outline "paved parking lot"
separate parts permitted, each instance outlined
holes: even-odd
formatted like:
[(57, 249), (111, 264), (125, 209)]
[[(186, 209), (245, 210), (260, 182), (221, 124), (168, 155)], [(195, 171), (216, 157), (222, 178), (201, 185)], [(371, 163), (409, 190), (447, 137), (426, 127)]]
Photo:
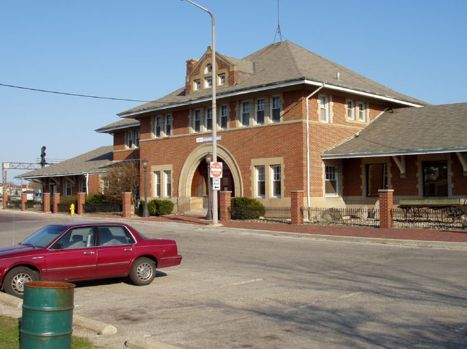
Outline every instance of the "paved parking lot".
[[(135, 227), (148, 236), (175, 238), (184, 260), (181, 266), (163, 270), (150, 286), (136, 287), (121, 280), (115, 280), (78, 284), (75, 296), (76, 313), (113, 324), (120, 331), (115, 337), (95, 338), (97, 342), (107, 348), (123, 348), (124, 339), (137, 336), (185, 348), (461, 348), (467, 347), (467, 267), (467, 251), (387, 246), (369, 243), (354, 243), (316, 240), (307, 236), (276, 235), (172, 223), (134, 223)], [(51, 221), (43, 221), (40, 215), (25, 222), (19, 214), (14, 220), (0, 211), (0, 244), (4, 245), (21, 238), (33, 229)]]

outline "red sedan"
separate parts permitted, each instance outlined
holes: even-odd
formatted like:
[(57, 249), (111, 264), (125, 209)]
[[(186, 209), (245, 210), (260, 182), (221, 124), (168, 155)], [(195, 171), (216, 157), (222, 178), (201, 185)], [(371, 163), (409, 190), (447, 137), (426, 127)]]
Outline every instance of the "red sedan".
[(120, 277), (129, 277), (132, 282), (137, 285), (146, 285), (151, 283), (155, 276), (156, 268), (161, 268), (179, 265), (182, 258), (178, 253), (177, 246), (175, 240), (149, 239), (144, 237), (129, 225), (118, 223), (93, 223), (86, 224), (48, 225), (37, 231), (20, 243), (19, 246), (0, 248), (0, 279), (1, 289), (12, 295), (22, 297), (25, 283), (31, 281), (43, 280), (58, 281), (74, 281)]

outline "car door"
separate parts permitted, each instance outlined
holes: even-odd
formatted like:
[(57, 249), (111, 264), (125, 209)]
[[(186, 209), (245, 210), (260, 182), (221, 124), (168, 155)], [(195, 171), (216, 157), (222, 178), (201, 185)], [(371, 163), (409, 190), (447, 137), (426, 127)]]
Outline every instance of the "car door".
[(109, 225), (107, 226), (98, 226), (96, 230), (97, 230), (97, 275), (102, 278), (115, 277), (119, 277), (128, 275), (134, 256), (134, 246), (135, 240), (125, 227), (116, 225), (115, 226)]
[(95, 245), (95, 228), (91, 226), (87, 227), (79, 227), (71, 229), (67, 232), (49, 248), (45, 256), (46, 271), (43, 275), (43, 279), (50, 280), (84, 280), (96, 278), (96, 271), (97, 257)]

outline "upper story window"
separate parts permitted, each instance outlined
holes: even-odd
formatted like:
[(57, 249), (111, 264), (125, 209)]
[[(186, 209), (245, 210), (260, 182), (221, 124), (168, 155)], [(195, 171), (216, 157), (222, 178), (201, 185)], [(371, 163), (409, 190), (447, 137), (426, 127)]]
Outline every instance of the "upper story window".
[(124, 142), (126, 146), (130, 148), (139, 147), (139, 140), (140, 136), (139, 129), (133, 129), (126, 131), (124, 135)]
[(358, 117), (359, 121), (366, 122), (367, 118), (367, 107), (365, 103), (363, 102), (359, 102), (357, 103), (358, 109)]
[(220, 111), (220, 121), (221, 125), (219, 126), (223, 129), (226, 129), (228, 126), (228, 109), (227, 105), (222, 105)]
[(249, 126), (250, 112), (250, 106), (249, 102), (243, 102), (241, 105), (241, 122), (242, 126)]
[(204, 81), (205, 81), (205, 88), (209, 88), (212, 87), (212, 77), (206, 77)]
[(256, 102), (256, 123), (260, 125), (264, 124), (265, 110), (265, 106), (264, 99), (258, 99)]
[(281, 101), (280, 97), (273, 97), (272, 100), (272, 113), (271, 118), (272, 122), (280, 122), (281, 106)]
[(195, 110), (194, 114), (193, 127), (195, 133), (199, 133), (201, 129), (201, 111), (199, 110)]
[(204, 72), (204, 74), (208, 74), (212, 73), (212, 63), (211, 65), (210, 63), (206, 65)]
[(206, 111), (206, 128), (208, 131), (212, 130), (212, 108), (208, 108)]
[(355, 108), (354, 101), (352, 100), (347, 100), (346, 103), (346, 115), (347, 119), (351, 120), (355, 120)]
[(166, 136), (170, 136), (172, 135), (173, 125), (173, 119), (172, 115), (169, 114), (166, 116), (165, 131)]
[(201, 80), (199, 79), (195, 79), (193, 82), (193, 90), (196, 91), (201, 89)]
[(161, 137), (162, 131), (162, 116), (157, 116), (155, 120), (154, 134), (156, 138), (157, 138)]
[(319, 98), (319, 120), (322, 122), (329, 123), (330, 121), (330, 114), (329, 97), (325, 95), (320, 95)]
[(225, 74), (219, 74), (218, 77), (218, 85), (220, 86), (224, 86), (225, 84)]

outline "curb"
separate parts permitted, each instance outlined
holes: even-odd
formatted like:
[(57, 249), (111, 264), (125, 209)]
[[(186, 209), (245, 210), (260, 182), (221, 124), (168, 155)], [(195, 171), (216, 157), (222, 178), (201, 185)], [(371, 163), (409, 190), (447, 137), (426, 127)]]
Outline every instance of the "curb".
[[(117, 329), (116, 327), (106, 323), (81, 316), (73, 314), (73, 326), (78, 326), (92, 331), (98, 335), (108, 336), (113, 335), (117, 333)], [(22, 309), (23, 300), (18, 298), (2, 292), (0, 292), (0, 302), (18, 309)]]
[(131, 338), (133, 339), (128, 339), (124, 344), (126, 348), (135, 349), (179, 349), (181, 348), (177, 347), (167, 344), (160, 342), (154, 341), (150, 341), (145, 339), (135, 338)]

